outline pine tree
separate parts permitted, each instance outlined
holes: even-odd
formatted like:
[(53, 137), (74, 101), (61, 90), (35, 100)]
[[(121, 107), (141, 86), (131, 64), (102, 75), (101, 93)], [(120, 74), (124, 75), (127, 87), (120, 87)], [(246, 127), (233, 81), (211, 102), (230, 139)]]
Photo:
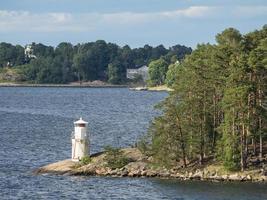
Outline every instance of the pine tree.
[(182, 162), (185, 167), (192, 161), (198, 159), (201, 166), (206, 156), (212, 156), (223, 161), (224, 166), (230, 170), (246, 170), (250, 155), (251, 156), (249, 143), (253, 144), (254, 154), (256, 154), (256, 147), (259, 146), (258, 156), (261, 160), (263, 157), (263, 148), (266, 141), (267, 121), (266, 101), (267, 87), (267, 26), (260, 30), (243, 36), (235, 29), (231, 28), (224, 31), (216, 36), (217, 45), (204, 44), (198, 45), (191, 55), (187, 56), (179, 66), (179, 70), (175, 71), (173, 88), (174, 90), (170, 95), (159, 107), (163, 112), (162, 116), (155, 119), (151, 126), (150, 131), (152, 138), (152, 151), (155, 158), (163, 164), (173, 165)]

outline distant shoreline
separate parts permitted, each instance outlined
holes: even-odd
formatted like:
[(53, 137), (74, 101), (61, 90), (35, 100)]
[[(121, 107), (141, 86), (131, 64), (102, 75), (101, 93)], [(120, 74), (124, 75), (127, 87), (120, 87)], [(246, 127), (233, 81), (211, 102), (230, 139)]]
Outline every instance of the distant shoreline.
[(149, 91), (162, 92), (166, 91), (167, 92), (173, 91), (173, 90), (165, 86), (149, 87), (141, 87), (131, 88), (131, 86), (129, 85), (116, 85), (104, 83), (98, 84), (85, 83), (81, 84), (77, 83), (63, 84), (44, 84), (18, 83), (10, 83), (6, 82), (8, 83), (0, 83), (0, 87), (54, 87), (73, 88), (129, 88), (130, 90), (137, 91)]
[(21, 83), (0, 83), (0, 87), (62, 87), (69, 88), (67, 87), (76, 88), (127, 88), (130, 86), (126, 85), (117, 85), (105, 84), (101, 85), (85, 84), (39, 84)]

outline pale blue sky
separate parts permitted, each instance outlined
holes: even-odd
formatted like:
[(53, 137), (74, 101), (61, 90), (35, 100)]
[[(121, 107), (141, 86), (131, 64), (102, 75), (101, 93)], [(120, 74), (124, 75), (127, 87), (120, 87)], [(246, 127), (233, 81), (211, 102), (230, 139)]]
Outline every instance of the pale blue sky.
[(267, 0), (226, 0), (222, 1), (210, 0), (6, 0), (8, 1), (0, 0), (0, 41), (23, 45), (33, 42), (39, 42), (49, 45), (56, 46), (59, 42), (66, 41), (75, 44), (103, 39), (109, 42), (114, 42), (120, 45), (128, 44), (132, 47), (139, 47), (147, 44), (155, 46), (161, 44), (167, 47), (176, 44), (181, 44), (194, 47), (199, 43), (215, 42), (214, 35), (228, 27), (233, 27), (238, 29), (243, 33), (255, 30), (260, 28), (267, 23)]

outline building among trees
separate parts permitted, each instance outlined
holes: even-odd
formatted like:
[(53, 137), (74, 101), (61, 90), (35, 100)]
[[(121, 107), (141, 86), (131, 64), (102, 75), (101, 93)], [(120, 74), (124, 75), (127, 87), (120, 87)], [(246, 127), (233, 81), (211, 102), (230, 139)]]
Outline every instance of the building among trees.
[(148, 80), (148, 67), (145, 65), (137, 69), (127, 69), (127, 78), (130, 79), (134, 79), (139, 76), (141, 76), (144, 81)]
[(27, 45), (25, 47), (24, 53), (26, 58), (36, 58), (36, 57), (33, 53), (33, 48), (31, 44)]

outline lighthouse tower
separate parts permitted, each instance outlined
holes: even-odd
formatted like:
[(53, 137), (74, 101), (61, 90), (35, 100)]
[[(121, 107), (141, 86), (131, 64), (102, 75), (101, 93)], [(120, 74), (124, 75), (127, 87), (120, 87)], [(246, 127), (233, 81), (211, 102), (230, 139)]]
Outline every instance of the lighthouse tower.
[(72, 161), (78, 161), (82, 159), (84, 157), (89, 155), (89, 150), (88, 145), (89, 147), (89, 141), (87, 131), (88, 122), (84, 121), (81, 117), (78, 121), (74, 122), (74, 134), (72, 138)]

